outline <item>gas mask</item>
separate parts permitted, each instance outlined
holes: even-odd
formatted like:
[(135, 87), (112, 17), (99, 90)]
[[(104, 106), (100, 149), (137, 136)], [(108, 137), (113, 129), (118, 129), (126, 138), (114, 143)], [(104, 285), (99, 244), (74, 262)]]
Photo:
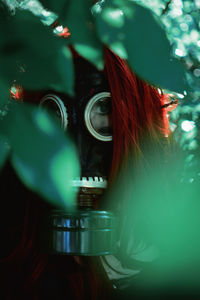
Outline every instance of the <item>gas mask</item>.
[(40, 106), (44, 109), (51, 110), (59, 121), (61, 126), (71, 138), (77, 147), (81, 168), (81, 177), (73, 179), (73, 187), (78, 190), (77, 202), (78, 210), (73, 213), (69, 213), (59, 210), (52, 210), (48, 216), (47, 221), (49, 230), (47, 243), (50, 251), (57, 254), (80, 255), (88, 255), (93, 256), (110, 254), (114, 252), (115, 246), (115, 218), (112, 212), (103, 210), (99, 210), (101, 200), (107, 186), (107, 181), (112, 158), (112, 112), (111, 97), (108, 84), (102, 72), (98, 71), (86, 61), (81, 58), (76, 58), (75, 69), (76, 78), (75, 87), (76, 97), (72, 99), (63, 94), (49, 93), (43, 96), (40, 100)]

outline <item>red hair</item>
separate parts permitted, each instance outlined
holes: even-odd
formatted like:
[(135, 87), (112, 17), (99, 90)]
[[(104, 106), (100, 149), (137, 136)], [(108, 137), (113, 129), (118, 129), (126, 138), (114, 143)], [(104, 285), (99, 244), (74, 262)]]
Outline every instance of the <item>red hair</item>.
[(134, 155), (135, 160), (143, 155), (142, 145), (143, 139), (148, 141), (155, 140), (159, 141), (161, 137), (167, 135), (169, 128), (167, 119), (166, 110), (162, 107), (165, 102), (165, 97), (158, 92), (158, 89), (151, 86), (140, 79), (132, 72), (125, 61), (116, 55), (110, 50), (106, 48), (105, 59), (105, 73), (109, 83), (112, 100), (113, 122), (113, 160), (111, 170), (111, 176), (116, 173), (119, 167), (126, 159), (127, 156), (131, 151)]

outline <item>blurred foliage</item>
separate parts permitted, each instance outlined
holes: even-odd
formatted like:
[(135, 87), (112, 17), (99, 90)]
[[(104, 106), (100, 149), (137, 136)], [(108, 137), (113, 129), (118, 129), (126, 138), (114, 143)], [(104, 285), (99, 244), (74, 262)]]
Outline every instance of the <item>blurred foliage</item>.
[[(179, 105), (171, 114), (171, 128), (184, 154), (182, 167), (184, 171), (178, 173), (179, 183), (186, 182), (194, 186), (198, 182), (200, 173), (199, 128), (199, 121), (200, 71), (199, 67), (200, 53), (199, 13), (200, 7), (200, 0), (190, 1), (176, 0), (172, 1), (162, 0), (144, 1), (118, 0), (101, 0), (95, 3), (89, 0), (36, 1), (30, 0), (2, 0), (0, 24), (1, 37), (0, 46), (0, 61), (1, 108), (8, 102), (7, 89), (15, 79), (26, 88), (33, 89), (52, 88), (73, 95), (73, 84), (74, 80), (72, 59), (69, 47), (72, 44), (76, 50), (98, 68), (102, 69), (104, 64), (103, 57), (103, 47), (106, 45), (119, 55), (127, 60), (132, 70), (144, 79), (168, 92), (174, 93), (179, 101)], [(12, 162), (22, 180), (32, 188), (43, 194), (48, 194), (47, 189), (51, 182), (53, 198), (62, 202), (66, 195), (63, 191), (61, 176), (57, 178), (55, 174), (65, 172), (57, 166), (64, 164), (69, 172), (73, 173), (73, 164), (77, 164), (75, 157), (70, 163), (71, 152), (73, 148), (64, 135), (59, 132), (56, 147), (52, 142), (52, 136), (44, 135), (42, 128), (38, 127), (35, 119), (31, 117), (34, 110), (25, 106), (11, 114), (16, 123), (11, 127), (10, 122), (5, 122), (0, 132), (7, 136), (13, 151)], [(68, 27), (72, 35), (67, 39), (62, 39), (57, 37), (50, 25), (54, 23), (58, 17), (58, 26)], [(57, 171), (44, 173), (48, 170), (47, 165), (51, 166), (56, 159), (60, 162), (54, 165)], [(24, 138), (17, 133), (23, 128), (27, 128)], [(7, 13), (2, 4), (6, 2), (12, 14)], [(28, 152), (22, 146), (27, 140), (30, 148)], [(176, 201), (178, 193), (167, 197)], [(59, 157), (55, 156), (58, 148), (63, 150)], [(188, 190), (183, 197), (184, 201), (188, 201)], [(40, 171), (44, 177), (44, 181), (39, 182)], [(2, 157), (6, 156), (6, 152), (2, 146)], [(179, 205), (174, 209), (178, 214)], [(51, 195), (45, 195), (52, 201)], [(143, 194), (140, 199), (147, 198)], [(163, 206), (158, 203), (154, 207)], [(25, 116), (30, 116), (29, 122)], [(169, 177), (173, 171), (168, 171)], [(175, 236), (171, 243), (177, 240)], [(20, 117), (13, 117), (16, 113)], [(35, 153), (42, 153), (41, 157)], [(27, 136), (31, 133), (32, 139)], [(157, 210), (156, 215), (161, 215)], [(153, 178), (157, 176), (155, 171)], [(181, 192), (181, 188), (176, 191)], [(155, 201), (159, 198), (155, 196)], [(46, 139), (46, 147), (44, 143)]]
[[(2, 79), (11, 85), (11, 81), (17, 78), (24, 87), (30, 89), (36, 89), (49, 88), (54, 84), (59, 91), (63, 91), (67, 90), (69, 94), (73, 95), (73, 65), (71, 59), (71, 52), (66, 50), (68, 49), (62, 40), (52, 34), (52, 30), (48, 27), (43, 25), (38, 18), (29, 12), (25, 12), (17, 11), (15, 15), (9, 18), (4, 12), (1, 17), (0, 21), (1, 41), (0, 48), (1, 54), (0, 58), (1, 67), (1, 71), (0, 75)], [(44, 51), (45, 47), (49, 51)], [(22, 75), (25, 71), (24, 77)], [(21, 73), (19, 77), (20, 70)]]
[[(125, 0), (111, 1), (100, 1), (92, 6), (94, 2), (90, 0), (85, 1), (81, 0), (77, 1), (61, 1), (57, 3), (50, 1), (41, 0), (44, 10), (39, 13), (39, 8), (37, 14), (38, 16), (47, 15), (51, 20), (52, 16), (45, 12), (52, 11), (54, 16), (57, 13), (59, 22), (64, 26), (67, 26), (72, 34), (70, 38), (67, 42), (73, 44), (74, 48), (83, 56), (95, 65), (99, 69), (103, 69), (103, 45), (105, 44), (111, 48), (120, 55), (127, 58), (131, 67), (139, 76), (152, 83), (163, 88), (179, 92), (183, 92), (186, 87), (184, 64), (171, 56), (171, 48), (169, 42), (166, 37), (164, 29), (160, 25), (149, 10), (138, 5), (132, 1)], [(32, 11), (36, 14), (35, 6), (32, 4), (37, 1), (19, 1), (21, 6), (26, 8)]]
[[(5, 5), (1, 1), (0, 6), (0, 30), (1, 34), (0, 47), (0, 61), (1, 67), (0, 71), (1, 93), (0, 101), (1, 117), (0, 135), (3, 136), (1, 144), (1, 167), (4, 164), (8, 156), (7, 143), (11, 148), (9, 158), (21, 179), (27, 185), (53, 203), (68, 209), (74, 208), (75, 194), (71, 186), (71, 179), (79, 175), (78, 160), (75, 153), (75, 149), (60, 128), (54, 129), (54, 134), (45, 136), (41, 128), (37, 126), (37, 120), (32, 117), (31, 113), (34, 114), (34, 109), (21, 104), (18, 108), (9, 98), (9, 90), (14, 80), (25, 88), (31, 90), (35, 89), (38, 90), (51, 88), (58, 91), (65, 91), (72, 96), (73, 94), (73, 65), (71, 57), (71, 52), (63, 40), (53, 34), (52, 29), (42, 24), (38, 16), (34, 16), (31, 12), (17, 10), (13, 14), (14, 4), (10, 2), (13, 15), (9, 13)], [(47, 116), (42, 118), (48, 121), (47, 126), (55, 126), (53, 121)]]
[(1, 131), (4, 136), (6, 136), (12, 149), (10, 157), (13, 166), (19, 176), (28, 187), (38, 192), (54, 204), (61, 206), (69, 210), (75, 208), (75, 198), (76, 194), (74, 189), (72, 186), (72, 178), (79, 176), (79, 166), (75, 149), (71, 142), (66, 137), (64, 132), (60, 128), (59, 124), (56, 124), (48, 114), (42, 110), (31, 106), (15, 102), (7, 115), (1, 122)]
[(131, 1), (107, 1), (102, 7), (102, 12), (97, 14), (96, 20), (99, 37), (104, 43), (108, 45), (114, 50), (120, 45), (123, 52), (123, 57), (127, 57), (129, 64), (134, 72), (147, 81), (170, 90), (179, 92), (183, 92), (186, 87), (184, 80), (184, 69), (181, 63), (171, 57), (171, 51), (169, 42), (166, 37), (165, 32), (154, 18), (149, 10), (138, 5)]
[[(200, 226), (199, 209), (200, 211), (199, 192), (199, 182), (194, 182), (192, 188), (189, 183), (181, 182), (182, 172), (182, 166), (184, 162), (184, 157), (180, 152), (178, 158), (175, 152), (168, 153), (168, 158), (167, 163), (163, 159), (163, 152), (161, 148), (160, 155), (153, 155), (151, 151), (147, 152), (145, 158), (147, 165), (142, 172), (140, 163), (137, 167), (136, 163), (131, 157), (128, 161), (126, 170), (118, 178), (116, 183), (109, 192), (106, 199), (109, 203), (112, 198), (111, 206), (115, 211), (118, 216), (118, 235), (119, 239), (116, 254), (125, 269), (140, 270), (139, 274), (133, 278), (132, 285), (133, 290), (132, 295), (137, 291), (149, 291), (156, 292), (162, 291), (163, 293), (170, 292), (174, 289), (178, 293), (182, 292), (183, 288), (188, 291), (199, 288), (200, 280), (200, 258), (199, 254), (200, 248), (199, 230)], [(167, 298), (157, 298), (160, 299), (169, 299)]]
[(191, 184), (199, 180), (200, 160), (200, 153), (199, 149), (200, 141), (199, 113), (200, 85), (200, 21), (199, 17), (200, 9), (200, 0), (191, 1), (191, 0), (186, 1), (176, 0), (172, 1), (166, 0), (143, 1), (136, 1), (145, 6), (150, 8), (159, 18), (163, 25), (168, 38), (172, 46), (172, 53), (174, 57), (178, 57), (183, 63), (185, 67), (187, 83), (188, 86), (184, 95), (175, 94), (179, 100), (179, 104), (176, 110), (172, 111), (170, 118), (170, 126), (176, 140), (185, 154), (184, 166), (184, 171), (180, 179)]
[[(174, 259), (180, 252), (182, 248), (188, 249), (179, 260), (189, 262), (191, 256), (196, 257), (192, 249), (199, 249), (199, 243), (196, 238), (198, 233), (192, 229), (200, 226), (197, 215), (198, 207), (196, 203), (200, 170), (199, 147), (200, 142), (199, 121), (200, 71), (199, 66), (200, 54), (199, 50), (200, 46), (199, 19), (200, 2), (190, 0), (186, 1), (176, 0), (172, 1), (162, 0), (143, 1), (119, 0), (101, 0), (97, 2), (86, 0), (39, 1), (29, 0), (2, 0), (0, 10), (0, 29), (1, 33), (0, 48), (0, 65), (1, 105), (2, 111), (8, 101), (7, 90), (14, 78), (25, 87), (32, 89), (52, 88), (73, 95), (73, 64), (68, 45), (73, 45), (76, 50), (99, 69), (103, 69), (103, 47), (106, 45), (119, 55), (127, 60), (131, 68), (142, 78), (168, 92), (174, 93), (179, 101), (179, 105), (171, 114), (171, 129), (184, 154), (181, 163), (181, 171), (177, 172), (172, 168), (178, 165), (171, 162), (167, 171), (168, 177), (172, 177), (173, 172), (177, 175), (173, 186), (176, 191), (173, 195), (172, 190), (162, 198), (162, 185), (155, 185), (159, 180), (160, 169), (152, 173), (150, 181), (140, 176), (136, 182), (134, 191), (132, 183), (133, 179), (129, 172), (136, 173), (131, 168), (123, 182), (129, 183), (129, 194), (124, 197), (130, 205), (133, 193), (137, 199), (132, 210), (135, 215), (128, 218), (140, 221), (137, 230), (138, 234), (143, 232), (148, 239), (159, 244), (161, 249), (166, 249), (166, 241), (171, 252), (165, 252), (166, 262), (175, 263)], [(8, 139), (13, 152), (11, 156), (13, 165), (24, 183), (52, 201), (64, 202), (68, 194), (68, 186), (64, 187), (63, 178), (66, 171), (68, 180), (74, 173), (73, 168), (78, 169), (76, 157), (71, 158), (74, 148), (65, 136), (55, 129), (56, 135), (52, 133), (45, 133), (34, 118), (35, 110), (22, 105), (10, 114), (14, 121), (3, 121), (0, 131), (1, 135)], [(72, 35), (67, 39), (58, 38), (49, 25), (53, 24), (58, 17), (58, 26), (68, 27)], [(3, 145), (0, 149), (2, 156), (2, 161), (6, 156), (6, 151)], [(2, 4), (7, 3), (11, 13), (7, 13)], [(192, 248), (186, 248), (191, 235), (192, 237)], [(119, 190), (116, 198), (123, 198), (121, 190)], [(124, 190), (123, 184), (119, 183), (119, 188)], [(178, 235), (187, 231), (185, 240), (183, 235)], [(49, 120), (49, 131), (52, 126)], [(153, 230), (147, 234), (146, 230)], [(191, 207), (190, 200), (194, 202)], [(147, 198), (152, 200), (147, 203)], [(185, 224), (190, 224), (188, 229)], [(40, 183), (40, 175), (43, 179)]]
[(0, 136), (0, 167), (1, 169), (4, 164), (9, 154), (10, 149), (9, 144), (8, 144), (6, 139), (2, 136)]

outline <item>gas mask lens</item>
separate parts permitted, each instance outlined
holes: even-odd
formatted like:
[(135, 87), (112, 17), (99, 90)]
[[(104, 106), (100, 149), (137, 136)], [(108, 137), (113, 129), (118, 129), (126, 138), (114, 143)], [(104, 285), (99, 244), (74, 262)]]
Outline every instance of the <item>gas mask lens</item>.
[(40, 102), (40, 107), (49, 111), (51, 111), (55, 114), (54, 115), (60, 123), (62, 128), (65, 130), (66, 130), (68, 123), (68, 118), (66, 108), (62, 100), (57, 96), (53, 94), (48, 94), (43, 97)]
[(85, 122), (86, 126), (92, 136), (101, 141), (111, 141), (112, 139), (112, 115), (111, 96), (109, 92), (102, 92), (95, 95), (95, 96), (90, 99), (85, 109), (85, 116), (84, 114)]

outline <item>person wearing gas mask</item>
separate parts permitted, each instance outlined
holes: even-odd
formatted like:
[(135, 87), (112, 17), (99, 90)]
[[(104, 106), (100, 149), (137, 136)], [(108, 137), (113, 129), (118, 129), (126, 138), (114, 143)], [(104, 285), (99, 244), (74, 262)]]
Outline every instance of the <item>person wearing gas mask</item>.
[[(10, 237), (10, 245), (6, 249), (3, 262), (5, 278), (3, 278), (4, 286), (2, 290), (6, 299), (57, 299), (117, 299), (117, 290), (127, 286), (129, 278), (139, 273), (138, 266), (129, 268), (121, 266), (120, 261), (113, 253), (117, 246), (120, 233), (113, 229), (115, 216), (111, 211), (107, 211), (107, 205), (104, 201), (107, 189), (114, 184), (114, 180), (127, 164), (127, 157), (131, 155), (136, 164), (138, 160), (145, 161), (145, 153), (143, 149), (144, 141), (151, 144), (164, 146), (168, 128), (164, 103), (164, 96), (155, 88), (138, 78), (129, 68), (126, 62), (107, 48), (105, 54), (105, 69), (101, 72), (80, 56), (73, 50), (75, 73), (75, 98), (71, 99), (65, 94), (49, 90), (38, 92), (24, 91), (23, 96), (24, 101), (29, 101), (36, 104), (44, 109), (50, 109), (58, 119), (63, 129), (71, 137), (78, 149), (81, 168), (81, 177), (73, 180), (74, 187), (78, 188), (77, 204), (79, 209), (77, 214), (72, 216), (59, 212), (45, 203), (34, 194), (24, 188), (14, 176), (10, 181), (22, 201), (16, 209), (20, 210), (19, 219), (13, 220), (13, 225), (16, 229), (16, 238)], [(45, 237), (45, 227), (48, 233), (48, 238)], [(54, 226), (49, 229), (48, 223)], [(141, 169), (146, 167), (141, 164)], [(40, 249), (43, 243), (44, 248)], [(6, 170), (4, 174), (6, 179)]]

